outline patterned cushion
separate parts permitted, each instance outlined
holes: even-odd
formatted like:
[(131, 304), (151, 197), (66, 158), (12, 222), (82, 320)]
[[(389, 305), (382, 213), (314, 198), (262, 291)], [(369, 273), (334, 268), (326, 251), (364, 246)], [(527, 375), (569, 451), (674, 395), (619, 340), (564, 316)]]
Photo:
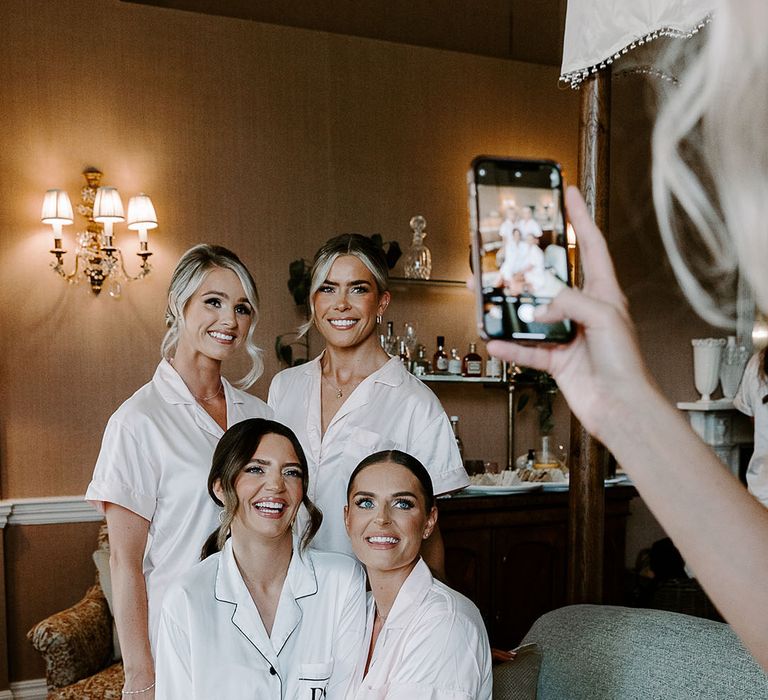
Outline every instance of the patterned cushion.
[(70, 608), (51, 616), (39, 623), (27, 633), (27, 637), (44, 658), (46, 665), (46, 677), (49, 688), (64, 687), (100, 671), (112, 662), (112, 622), (106, 602), (99, 586), (95, 585), (89, 589), (83, 599)]
[(64, 688), (50, 691), (46, 700), (121, 700), (121, 692), (124, 681), (123, 667), (121, 663), (116, 663), (97, 674)]

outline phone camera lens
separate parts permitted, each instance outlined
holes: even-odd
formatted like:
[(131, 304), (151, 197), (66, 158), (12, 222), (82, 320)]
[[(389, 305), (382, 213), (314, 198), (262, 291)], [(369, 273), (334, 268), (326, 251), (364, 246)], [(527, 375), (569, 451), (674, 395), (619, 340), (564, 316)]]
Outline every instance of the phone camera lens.
[(517, 311), (518, 318), (524, 323), (532, 323), (535, 318), (535, 309), (533, 305), (526, 303), (521, 303)]

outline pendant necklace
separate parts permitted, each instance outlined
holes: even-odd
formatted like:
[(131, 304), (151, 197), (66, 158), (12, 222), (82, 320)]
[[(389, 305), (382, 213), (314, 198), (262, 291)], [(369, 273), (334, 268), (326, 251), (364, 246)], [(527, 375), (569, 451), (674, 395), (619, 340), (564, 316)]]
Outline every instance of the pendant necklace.
[(349, 383), (344, 385), (340, 386), (335, 384), (327, 377), (324, 374), (323, 377), (326, 381), (335, 391), (336, 398), (339, 399), (343, 398), (343, 391), (342, 386), (346, 389), (350, 386), (354, 389), (360, 382)]

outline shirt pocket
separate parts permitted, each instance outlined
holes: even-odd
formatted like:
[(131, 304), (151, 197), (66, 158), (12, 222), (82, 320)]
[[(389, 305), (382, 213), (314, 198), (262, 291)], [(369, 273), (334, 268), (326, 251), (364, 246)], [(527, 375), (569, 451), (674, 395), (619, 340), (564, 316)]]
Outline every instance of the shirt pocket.
[(299, 691), (297, 700), (325, 700), (327, 696), (327, 689), (334, 665), (333, 660), (327, 662), (311, 663), (304, 663), (299, 665)]
[(374, 453), (385, 450), (397, 449), (397, 443), (389, 437), (376, 432), (361, 428), (351, 428), (346, 443), (344, 450), (344, 469), (348, 477), (359, 463), (365, 458)]

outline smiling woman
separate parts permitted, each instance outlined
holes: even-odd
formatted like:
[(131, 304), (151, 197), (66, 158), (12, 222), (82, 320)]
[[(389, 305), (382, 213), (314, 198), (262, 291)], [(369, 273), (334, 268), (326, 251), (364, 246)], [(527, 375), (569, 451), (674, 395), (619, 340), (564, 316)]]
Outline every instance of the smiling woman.
[(438, 517), (430, 475), (422, 464), (412, 456), (396, 450), (374, 453), (360, 463), (350, 477), (344, 516), (353, 551), (366, 568), (372, 594), (368, 610), (365, 640), (355, 671), (354, 683), (347, 696), (347, 700), (384, 700), (388, 698), (429, 698), (433, 700), (490, 700), (492, 693), (491, 652), (483, 621), (477, 608), (471, 601), (433, 578), (420, 555), (421, 543), (431, 535)]
[[(384, 253), (370, 238), (357, 234), (345, 234), (328, 240), (317, 253), (313, 264), (309, 297), (311, 316), (303, 331), (314, 325), (325, 339), (326, 347), (322, 354), (312, 362), (280, 372), (270, 386), (269, 399), (277, 418), (293, 428), (306, 451), (312, 479), (312, 497), (326, 516), (314, 544), (316, 548), (347, 553), (352, 552), (342, 519), (347, 482), (353, 467), (366, 455), (381, 449), (399, 448), (416, 455), (427, 465), (438, 495), (465, 487), (469, 482), (446, 415), (434, 394), (404, 368), (399, 358), (391, 358), (379, 345), (377, 328), (389, 304), (388, 269)], [(425, 560), (439, 575), (443, 573), (443, 545), (437, 528), (423, 544)]]
[[(303, 449), (290, 429), (272, 420), (250, 419), (233, 426), (223, 436), (214, 454), (207, 487), (212, 500), (223, 508), (221, 526), (214, 531), (204, 550), (205, 560), (186, 573), (169, 590), (163, 604), (157, 652), (157, 697), (168, 700), (192, 700), (264, 698), (307, 700), (343, 697), (351, 680), (356, 654), (362, 641), (365, 612), (365, 587), (363, 569), (349, 557), (307, 548), (323, 517), (307, 497), (308, 471)], [(301, 532), (293, 532), (296, 513), (302, 503), (312, 517)], [(300, 536), (300, 544), (294, 547), (294, 535)]]
[(205, 493), (205, 482), (215, 445), (227, 427), (250, 417), (271, 417), (271, 410), (261, 400), (234, 387), (221, 376), (221, 365), (243, 347), (252, 359), (252, 368), (239, 384), (248, 387), (262, 374), (260, 352), (253, 342), (259, 300), (252, 275), (234, 253), (222, 247), (202, 244), (189, 249), (179, 261), (171, 279), (166, 316), (168, 329), (162, 345), (163, 358), (151, 381), (120, 406), (109, 420), (86, 498), (104, 511), (109, 528), (115, 616), (124, 660), (126, 692), (140, 691), (141, 700), (153, 698), (154, 672), (153, 651), (162, 598), (169, 583), (197, 562), (201, 545), (216, 523), (216, 509)]

